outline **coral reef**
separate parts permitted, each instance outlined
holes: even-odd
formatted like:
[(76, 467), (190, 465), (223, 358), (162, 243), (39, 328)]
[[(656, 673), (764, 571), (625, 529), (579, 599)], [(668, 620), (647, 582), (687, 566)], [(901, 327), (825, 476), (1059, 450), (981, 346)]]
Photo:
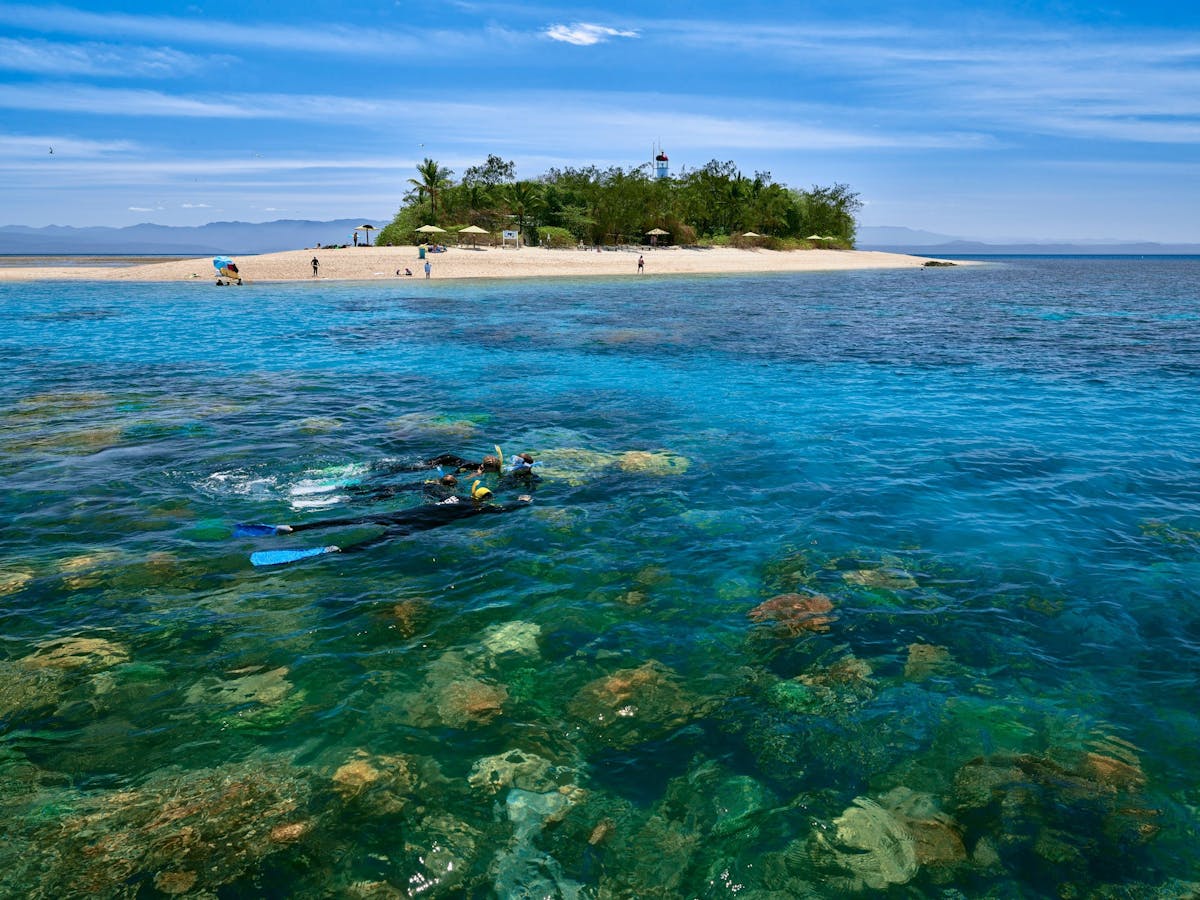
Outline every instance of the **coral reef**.
[(127, 887), (150, 878), (162, 892), (211, 891), (255, 871), (268, 856), (284, 850), (303, 839), (315, 824), (307, 809), (311, 792), (309, 781), (284, 758), (263, 756), (214, 768), (183, 772), (162, 769), (138, 785), (121, 790), (65, 795), (55, 801), (61, 812), (50, 820), (14, 823), (8, 840), (19, 842), (26, 849), (0, 877), (0, 893), (37, 884), (42, 896), (128, 896)]
[(781, 634), (796, 638), (806, 632), (826, 632), (836, 617), (829, 615), (833, 608), (833, 602), (826, 596), (821, 594), (805, 595), (790, 593), (775, 596), (763, 602), (749, 611), (748, 616), (754, 623), (771, 622)]
[(636, 668), (619, 670), (586, 684), (567, 705), (569, 714), (587, 725), (591, 733), (603, 742), (612, 746), (629, 746), (666, 733), (699, 716), (705, 708), (705, 703), (682, 687), (677, 676), (661, 663), (650, 661)]
[(468, 777), (468, 782), (473, 789), (487, 795), (492, 795), (512, 787), (535, 792), (546, 792), (558, 786), (554, 768), (549, 761), (531, 753), (527, 753), (519, 749), (515, 749), (476, 761)]

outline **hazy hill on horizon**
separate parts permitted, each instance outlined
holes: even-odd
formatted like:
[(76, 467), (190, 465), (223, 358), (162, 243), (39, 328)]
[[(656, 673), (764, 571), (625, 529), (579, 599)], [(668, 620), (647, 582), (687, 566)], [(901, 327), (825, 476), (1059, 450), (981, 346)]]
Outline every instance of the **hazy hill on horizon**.
[(12, 225), (0, 226), (0, 254), (20, 255), (159, 254), (205, 255), (214, 254), (251, 254), (275, 252), (324, 245), (350, 243), (352, 233), (357, 226), (369, 224), (379, 227), (386, 223), (358, 218), (321, 221), (284, 219), (261, 223), (251, 223), (235, 221), (210, 223), (200, 226), (168, 226), (146, 223), (123, 227), (92, 226), (82, 227), (52, 225), (40, 227)]
[(1022, 239), (1006, 241), (981, 241), (898, 226), (860, 226), (857, 230), (857, 249), (910, 253), (933, 256), (1007, 254), (1020, 255), (1200, 255), (1200, 244), (1168, 244), (1146, 241), (1086, 241)]

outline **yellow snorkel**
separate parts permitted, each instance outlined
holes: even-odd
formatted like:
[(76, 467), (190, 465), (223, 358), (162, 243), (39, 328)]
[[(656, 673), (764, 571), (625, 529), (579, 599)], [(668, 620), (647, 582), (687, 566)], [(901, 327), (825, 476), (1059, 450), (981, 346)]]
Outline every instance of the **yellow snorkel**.
[(499, 460), (499, 468), (501, 472), (503, 472), (504, 466), (504, 458), (503, 453), (499, 445), (493, 445)]
[(478, 501), (489, 499), (492, 495), (492, 491), (485, 486), (481, 486), (479, 480), (475, 480), (471, 487), (471, 498)]

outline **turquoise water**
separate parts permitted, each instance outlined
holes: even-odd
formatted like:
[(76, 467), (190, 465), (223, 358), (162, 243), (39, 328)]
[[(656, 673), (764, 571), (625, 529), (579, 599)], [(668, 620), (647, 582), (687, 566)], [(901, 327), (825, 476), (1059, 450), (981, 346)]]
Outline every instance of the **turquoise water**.
[[(1200, 726), (1194, 714), (1200, 655), (1199, 259), (1012, 259), (976, 268), (759, 277), (387, 285), (3, 285), (0, 582), (0, 895), (208, 896), (817, 897), (886, 890), (905, 896), (1184, 896), (1199, 876)], [(402, 510), (423, 502), (417, 491), (371, 503), (354, 488), (426, 478), (388, 471), (446, 451), (477, 459), (497, 446), (539, 458), (531, 505), (288, 565), (253, 568), (249, 553), (377, 539), (372, 525), (247, 539), (232, 532), (236, 522), (294, 523)], [(526, 488), (486, 476), (502, 503)]]

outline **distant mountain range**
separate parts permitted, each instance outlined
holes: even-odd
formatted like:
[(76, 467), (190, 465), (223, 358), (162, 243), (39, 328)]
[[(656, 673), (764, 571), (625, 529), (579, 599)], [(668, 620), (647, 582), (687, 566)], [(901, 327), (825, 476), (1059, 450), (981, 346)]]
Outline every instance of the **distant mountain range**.
[(369, 224), (378, 228), (387, 223), (361, 219), (341, 219), (330, 221), (282, 220), (262, 223), (216, 222), (194, 227), (169, 226), (142, 224), (126, 227), (16, 226), (0, 226), (0, 255), (168, 255), (255, 254), (350, 242), (352, 233), (358, 225)]
[[(0, 226), (0, 255), (172, 255), (255, 254), (350, 242), (354, 228), (366, 223), (381, 228), (386, 222), (358, 219), (341, 219), (332, 221), (280, 220), (262, 223), (218, 222), (192, 227), (141, 224), (127, 227)], [(1200, 254), (1200, 244), (1166, 244), (1151, 242), (1058, 242), (1030, 240), (990, 243), (896, 226), (860, 226), (857, 245), (860, 249), (913, 253), (925, 256), (1004, 254), (1122, 254), (1149, 255)]]
[(1010, 254), (1019, 255), (1200, 255), (1200, 244), (1179, 243), (1082, 241), (1076, 242), (1027, 240), (993, 243), (967, 239), (897, 226), (860, 226), (857, 231), (856, 245), (859, 249), (911, 253), (926, 256)]

